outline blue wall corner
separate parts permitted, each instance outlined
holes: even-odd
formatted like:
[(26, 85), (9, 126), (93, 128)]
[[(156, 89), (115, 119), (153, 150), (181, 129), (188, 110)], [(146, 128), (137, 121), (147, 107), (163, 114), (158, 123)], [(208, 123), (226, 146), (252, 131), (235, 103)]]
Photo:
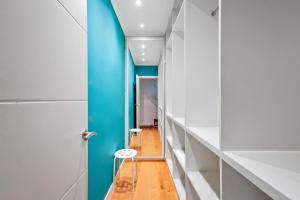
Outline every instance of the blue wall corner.
[(135, 69), (135, 73), (140, 76), (158, 76), (158, 66), (136, 66)]
[(134, 120), (135, 110), (134, 106), (135, 102), (135, 66), (132, 55), (130, 51), (131, 50), (127, 50), (129, 51), (128, 53), (129, 57), (128, 62), (129, 80), (129, 129), (134, 128), (134, 124), (135, 124)]
[(112, 182), (113, 166), (113, 155), (116, 150), (124, 147), (124, 133), (125, 129), (124, 125), (125, 107), (124, 93), (125, 83), (125, 38), (118, 20), (111, 4), (110, 0), (88, 0), (88, 126), (89, 130), (98, 132), (98, 136), (90, 140), (88, 146), (88, 200), (103, 200)]

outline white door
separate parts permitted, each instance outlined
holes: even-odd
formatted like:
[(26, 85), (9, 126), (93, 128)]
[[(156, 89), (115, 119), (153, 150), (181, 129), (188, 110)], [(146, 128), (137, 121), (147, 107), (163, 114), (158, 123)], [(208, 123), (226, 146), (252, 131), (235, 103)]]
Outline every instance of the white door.
[(136, 75), (136, 106), (135, 104), (136, 108), (136, 127), (139, 128), (139, 116), (140, 100), (140, 79), (138, 75)]
[(0, 181), (0, 200), (7, 200), (87, 200), (87, 142), (81, 139), (81, 131), (87, 127), (87, 44), (86, 21), (86, 1), (46, 0), (0, 0), (0, 22), (1, 26), (0, 37)]

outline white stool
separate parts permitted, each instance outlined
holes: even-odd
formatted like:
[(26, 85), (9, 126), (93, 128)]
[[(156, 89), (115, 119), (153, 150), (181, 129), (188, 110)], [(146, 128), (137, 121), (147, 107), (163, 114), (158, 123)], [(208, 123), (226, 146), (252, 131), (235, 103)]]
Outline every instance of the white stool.
[(139, 146), (141, 149), (142, 145), (142, 137), (141, 132), (142, 134), (142, 129), (136, 128), (132, 129), (130, 129), (129, 132), (129, 142), (130, 140), (129, 144), (131, 144), (131, 139), (133, 134), (141, 135), (140, 136), (140, 145)]
[[(134, 193), (134, 187), (135, 177), (136, 176), (137, 179), (137, 162), (136, 158), (137, 154), (137, 151), (133, 149), (122, 149), (115, 152), (114, 164), (113, 181), (115, 185), (116, 168), (116, 160), (117, 158), (119, 162), (119, 159), (127, 159), (131, 158), (132, 164), (132, 190)], [(135, 175), (134, 174), (134, 161), (136, 165), (135, 167), (135, 171), (136, 171)]]

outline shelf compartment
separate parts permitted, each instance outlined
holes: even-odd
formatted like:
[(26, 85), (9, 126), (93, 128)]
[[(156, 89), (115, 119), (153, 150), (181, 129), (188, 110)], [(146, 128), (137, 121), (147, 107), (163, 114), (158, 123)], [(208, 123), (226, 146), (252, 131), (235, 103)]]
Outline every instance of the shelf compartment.
[(178, 194), (180, 198), (181, 199), (185, 199), (185, 172), (178, 160), (176, 155), (175, 157), (174, 155), (173, 160), (173, 168), (174, 174), (173, 178), (176, 189)]
[(172, 181), (174, 181), (174, 184), (178, 195), (180, 199), (180, 200), (184, 200), (186, 199), (185, 194), (186, 196), (185, 192), (185, 188), (182, 182), (179, 178), (176, 178)]
[(216, 155), (220, 156), (220, 136), (219, 127), (187, 127), (186, 129), (187, 133), (188, 133), (193, 136), (193, 137), (204, 145), (209, 149), (215, 153)]
[[(255, 199), (256, 200), (271, 200), (272, 198), (270, 197), (254, 184), (252, 183), (237, 171), (226, 163), (226, 162), (222, 161), (222, 197), (224, 199), (236, 199), (251, 200)], [(281, 198), (276, 198), (274, 199), (279, 199), (281, 200)]]
[(176, 149), (174, 151), (174, 156), (175, 154), (176, 158), (178, 161), (183, 170), (185, 170), (185, 154), (182, 150)]
[(171, 119), (172, 121), (173, 118), (171, 113), (167, 112), (166, 114), (167, 118)]
[[(203, 172), (203, 176), (199, 171), (195, 171), (191, 172), (187, 172), (187, 176), (190, 182), (190, 184), (193, 188), (198, 198), (192, 197), (187, 199), (201, 199), (218, 200), (220, 199), (214, 191), (211, 186), (208, 182), (207, 179), (210, 180), (209, 182), (213, 183), (213, 187), (215, 188), (219, 187), (218, 183), (219, 175), (217, 172), (206, 172), (208, 173)], [(187, 194), (187, 196), (191, 195), (193, 194)], [(219, 188), (216, 190), (220, 190)]]
[(169, 144), (172, 149), (173, 146), (173, 140), (172, 136), (166, 136), (167, 143)]
[[(220, 160), (219, 156), (212, 151), (190, 134), (187, 134), (186, 139), (186, 173), (191, 183), (195, 188), (197, 194), (200, 199), (209, 199), (204, 195), (208, 195), (214, 199), (220, 199)], [(199, 181), (202, 185), (199, 189)], [(207, 190), (207, 193), (203, 192)]]
[(173, 119), (174, 123), (181, 127), (183, 129), (185, 129), (185, 119), (183, 118), (178, 117), (174, 117)]
[(284, 200), (291, 199), (299, 199), (300, 195), (299, 184), (300, 186), (300, 151), (296, 151), (278, 152), (274, 151), (270, 152), (266, 151), (227, 151), (222, 154), (223, 160), (238, 172), (267, 194), (274, 199), (280, 199)]
[(185, 152), (185, 131), (182, 127), (177, 125), (177, 123), (173, 123), (172, 129), (173, 137), (173, 148), (177, 150), (181, 150), (181, 151)]

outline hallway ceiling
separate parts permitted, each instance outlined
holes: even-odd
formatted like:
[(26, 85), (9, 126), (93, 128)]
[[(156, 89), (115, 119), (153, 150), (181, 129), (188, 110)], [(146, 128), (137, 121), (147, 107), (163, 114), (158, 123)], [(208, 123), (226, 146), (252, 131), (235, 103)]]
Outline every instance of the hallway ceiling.
[(128, 43), (129, 43), (129, 48), (131, 52), (135, 65), (139, 66), (140, 65), (151, 65), (159, 65), (159, 63), (162, 51), (163, 44), (163, 40), (158, 38), (159, 39), (151, 40), (144, 40), (140, 39), (138, 40), (130, 39)]
[(174, 0), (111, 0), (115, 11), (117, 15), (123, 30), (126, 36), (162, 36), (165, 34), (169, 18), (171, 14), (174, 2)]

